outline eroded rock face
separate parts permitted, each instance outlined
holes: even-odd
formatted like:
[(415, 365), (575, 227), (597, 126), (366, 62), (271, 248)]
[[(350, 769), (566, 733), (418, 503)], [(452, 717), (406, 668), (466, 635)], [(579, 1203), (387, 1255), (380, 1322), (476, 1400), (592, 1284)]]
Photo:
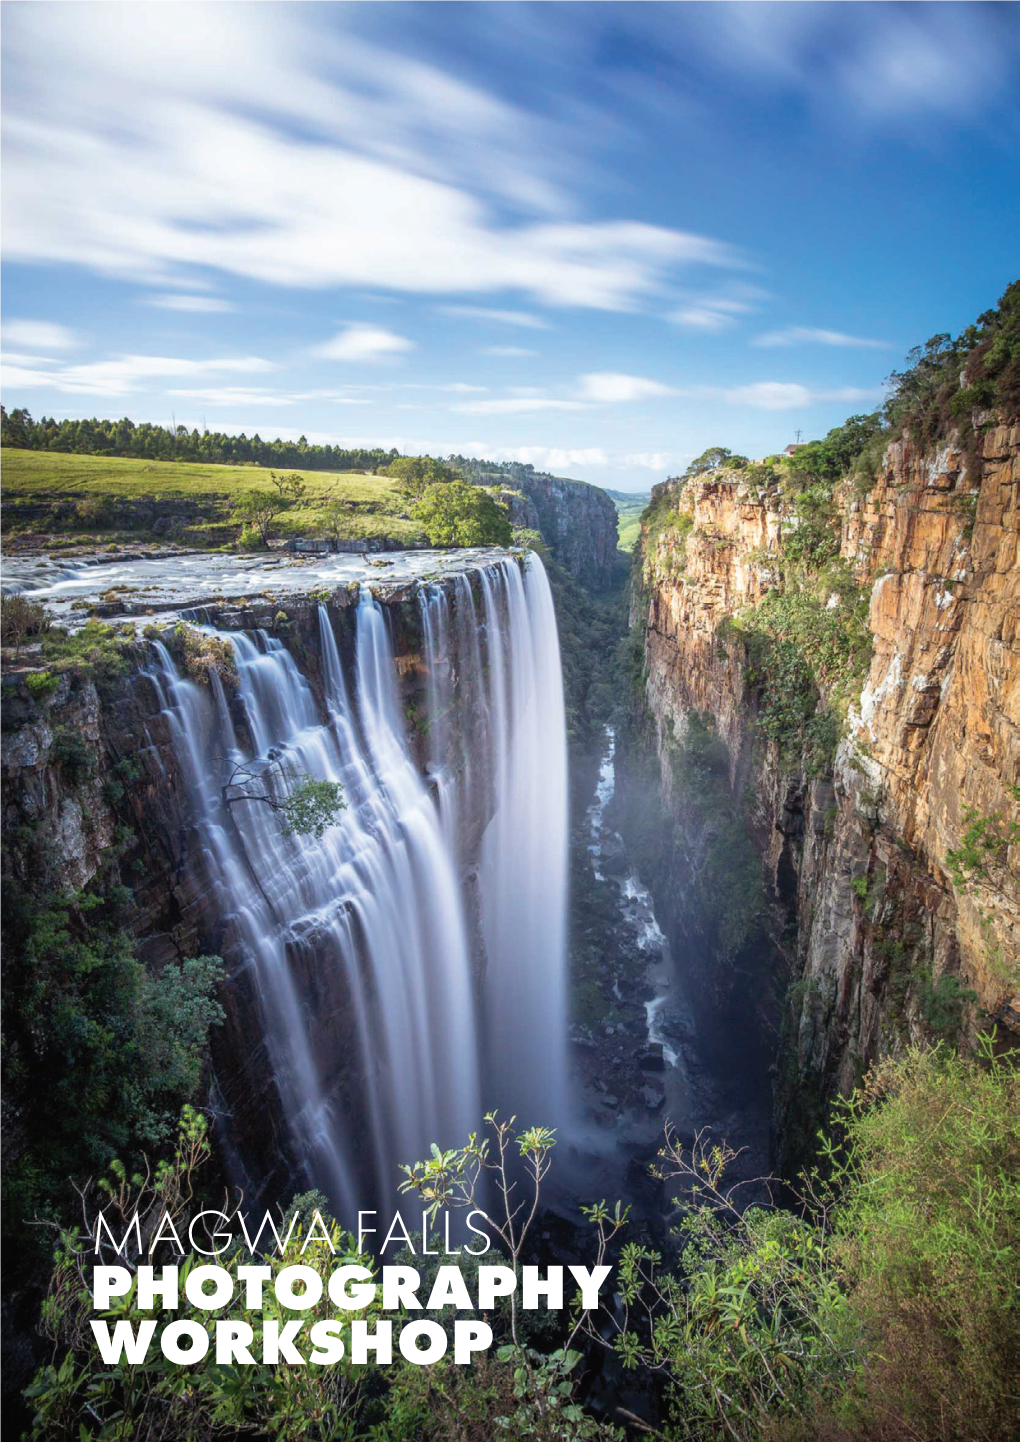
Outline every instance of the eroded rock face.
[[(840, 494), (843, 555), (871, 591), (870, 622), (875, 647), (867, 681), (852, 711), (831, 778), (809, 778), (788, 768), (755, 725), (755, 699), (745, 683), (743, 644), (718, 630), (727, 617), (762, 598), (772, 581), (782, 499), (718, 475), (687, 487), (682, 501), (694, 524), (682, 538), (683, 566), (651, 566), (639, 611), (646, 623), (647, 699), (661, 738), (693, 709), (711, 714), (728, 751), (733, 792), (753, 795), (749, 827), (765, 865), (774, 907), (773, 930), (801, 984), (798, 1058), (801, 1072), (829, 1089), (847, 1090), (870, 1060), (930, 1031), (923, 990), (950, 976), (978, 995), (967, 1016), (972, 1030), (992, 1017), (1020, 1031), (1017, 960), (1020, 955), (1020, 896), (1007, 866), (985, 885), (954, 887), (949, 855), (961, 847), (972, 816), (1018, 816), (1014, 791), (1020, 780), (1020, 510), (1020, 428), (999, 426), (985, 432), (980, 473), (968, 474), (962, 453), (952, 444), (923, 457), (901, 441), (888, 449), (877, 485), (863, 502), (849, 485)], [(669, 766), (663, 753), (664, 792), (670, 792)], [(672, 541), (657, 543), (664, 557)]]
[(580, 482), (544, 475), (533, 475), (520, 482), (521, 488), (531, 503), (540, 530), (557, 560), (581, 583), (593, 589), (605, 588), (611, 583), (616, 562), (618, 539), (618, 516), (612, 498), (597, 487)]

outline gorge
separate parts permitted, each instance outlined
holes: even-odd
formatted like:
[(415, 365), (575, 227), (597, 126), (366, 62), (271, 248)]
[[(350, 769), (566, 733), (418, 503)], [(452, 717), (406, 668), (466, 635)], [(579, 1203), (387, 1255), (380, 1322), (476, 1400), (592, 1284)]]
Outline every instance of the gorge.
[[(1020, 1028), (1018, 531), (1020, 427), (1006, 403), (926, 434), (861, 416), (791, 454), (754, 462), (716, 448), (652, 490), (628, 577), (615, 555), (616, 515), (578, 484), (539, 476), (503, 501), (523, 527), (513, 546), (337, 550), (312, 537), (236, 555), (124, 540), (74, 555), (21, 546), (6, 567), (7, 593), (40, 622), (5, 649), (3, 760), (7, 907), (6, 1164), (15, 1218), (59, 1214), (69, 1177), (118, 1176), (116, 1158), (173, 1157), (174, 1138), (209, 1137), (214, 1186), (283, 1211), (322, 1205), (348, 1229), (360, 1210), (392, 1215), (404, 1167), (426, 1157), (442, 1176), (489, 1111), (553, 1133), (558, 1171), (535, 1211), (543, 1248), (560, 1261), (585, 1256), (580, 1208), (606, 1196), (629, 1205), (633, 1257), (668, 1255), (685, 1344), (664, 1354), (652, 1325), (634, 1342), (648, 1368), (698, 1397), (705, 1378), (687, 1370), (689, 1346), (720, 1347), (713, 1292), (790, 1263), (783, 1311), (758, 1292), (744, 1317), (786, 1358), (802, 1357), (806, 1332), (780, 1337), (777, 1317), (803, 1313), (823, 1361), (785, 1414), (806, 1417), (833, 1378), (861, 1377), (856, 1359), (831, 1361), (825, 1306), (853, 1306), (855, 1234), (830, 1231), (783, 1185), (822, 1154), (838, 1176), (832, 1113), (877, 1075), (889, 1093), (928, 1066), (920, 1121), (907, 1117), (911, 1170), (898, 1174), (901, 1134), (884, 1154), (918, 1207), (938, 1207), (946, 1169), (915, 1150), (942, 1125), (923, 1110), (946, 1087), (997, 1086)], [(965, 1217), (987, 1147), (1008, 1158), (1012, 1123), (992, 1111), (962, 1165)], [(5, 1325), (27, 1333), (47, 1259), (26, 1249)], [(994, 1316), (980, 1354), (1005, 1375), (1011, 1339), (994, 1285), (963, 1310)], [(584, 1397), (600, 1418), (623, 1387), (590, 1336)], [(721, 1233), (696, 1197), (725, 1172), (742, 1192)], [(927, 1385), (938, 1409), (979, 1405), (953, 1380), (936, 1348)], [(929, 1283), (865, 1323), (903, 1348), (901, 1311), (928, 1304)], [(655, 1426), (676, 1404), (647, 1379), (626, 1404)], [(934, 1235), (899, 1197), (888, 1215), (923, 1248)], [(798, 1287), (817, 1264), (825, 1300), (819, 1323)], [(741, 1435), (767, 1438), (771, 1415)]]

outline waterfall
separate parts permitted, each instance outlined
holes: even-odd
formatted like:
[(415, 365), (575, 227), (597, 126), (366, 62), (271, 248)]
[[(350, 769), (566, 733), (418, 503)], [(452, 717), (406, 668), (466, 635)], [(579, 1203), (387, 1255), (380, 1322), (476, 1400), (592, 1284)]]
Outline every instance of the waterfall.
[[(349, 644), (340, 646), (327, 607), (318, 608), (319, 698), (284, 642), (264, 632), (220, 633), (233, 649), (238, 679), (236, 700), (229, 700), (216, 674), (206, 686), (184, 677), (159, 641), (149, 673), (175, 740), (193, 826), (193, 851), (232, 968), (247, 967), (256, 986), (266, 1046), (301, 1183), (324, 1189), (348, 1220), (358, 1208), (393, 1204), (399, 1165), (463, 1140), (492, 1106), (515, 1111), (523, 1122), (562, 1123), (565, 1106), (566, 753), (562, 684), (554, 612), (545, 570), (534, 556), (524, 568), (509, 559), (418, 588), (424, 710), (405, 717), (388, 615), (363, 585)], [(280, 803), (307, 777), (342, 783), (347, 806), (321, 837), (290, 834), (278, 811), (258, 799), (227, 800), (223, 785), (240, 763), (258, 776), (257, 792)]]

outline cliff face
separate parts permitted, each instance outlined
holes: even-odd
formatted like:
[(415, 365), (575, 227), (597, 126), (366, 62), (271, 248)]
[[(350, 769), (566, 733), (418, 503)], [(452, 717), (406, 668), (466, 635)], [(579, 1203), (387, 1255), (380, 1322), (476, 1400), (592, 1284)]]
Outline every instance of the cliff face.
[(618, 524), (616, 507), (607, 492), (585, 483), (544, 475), (531, 475), (518, 484), (531, 503), (541, 531), (553, 554), (575, 579), (591, 589), (604, 589), (611, 583), (617, 558)]
[[(1006, 838), (1018, 815), (1016, 786), (1020, 783), (1020, 571), (1018, 567), (1020, 428), (997, 427), (984, 434), (979, 474), (970, 474), (953, 444), (922, 457), (901, 442), (888, 447), (876, 485), (864, 499), (848, 483), (835, 495), (841, 518), (840, 555), (870, 596), (868, 619), (873, 651), (863, 688), (853, 696), (832, 764), (808, 766), (762, 732), (760, 687), (739, 622), (781, 577), (782, 496), (722, 471), (680, 489), (671, 482), (653, 492), (653, 508), (677, 508), (665, 525), (643, 537), (644, 587), (633, 614), (645, 624), (646, 699), (657, 729), (665, 795), (678, 815), (684, 800), (670, 795), (669, 737), (682, 733), (691, 712), (707, 713), (725, 745), (733, 793), (747, 798), (747, 827), (765, 864), (772, 935), (789, 962), (797, 1076), (826, 1092), (851, 1088), (862, 1067), (912, 1037), (933, 1036), (957, 1016), (972, 1031), (992, 1017), (1019, 1031), (1020, 864), (1015, 843), (998, 845), (954, 881), (954, 856), (986, 839)], [(829, 606), (847, 604), (833, 593)]]
[[(123, 919), (136, 955), (152, 973), (190, 956), (221, 955), (227, 967), (219, 997), (225, 1022), (211, 1033), (213, 1103), (222, 1151), (253, 1191), (282, 1194), (293, 1181), (291, 1143), (282, 1115), (255, 972), (239, 940), (236, 920), (223, 905), (197, 841), (189, 782), (160, 692), (145, 671), (152, 656), (141, 642), (131, 649), (125, 674), (95, 678), (64, 672), (55, 691), (34, 700), (27, 684), (32, 660), (3, 677), (2, 781), (5, 873), (15, 886), (57, 893), (130, 887), (131, 904)], [(318, 965), (313, 934), (292, 948), (292, 969), (314, 1022), (311, 1042), (327, 1091), (343, 1106), (358, 1083), (350, 1059), (358, 1055), (354, 1007), (341, 968)], [(324, 710), (318, 610), (328, 593), (287, 596), (285, 613), (264, 596), (203, 606), (203, 620), (223, 631), (267, 631), (287, 647)], [(389, 617), (402, 711), (410, 718), (409, 742), (424, 770), (427, 731), (416, 724), (427, 705), (428, 678), (423, 665), (421, 619), (414, 583), (373, 586)], [(484, 754), (477, 732), (486, 714), (476, 691), (479, 676), (459, 680), (462, 709), (448, 721), (449, 740), (466, 754)], [(357, 584), (337, 586), (327, 601), (344, 670), (353, 675)], [(4, 1096), (5, 1166), (14, 1165), (28, 1138), (24, 1120), (37, 1102), (9, 1085)], [(477, 857), (489, 797), (479, 787), (474, 808), (462, 807), (458, 816), (464, 856)], [(240, 744), (248, 743), (243, 703), (223, 673), (224, 691)]]

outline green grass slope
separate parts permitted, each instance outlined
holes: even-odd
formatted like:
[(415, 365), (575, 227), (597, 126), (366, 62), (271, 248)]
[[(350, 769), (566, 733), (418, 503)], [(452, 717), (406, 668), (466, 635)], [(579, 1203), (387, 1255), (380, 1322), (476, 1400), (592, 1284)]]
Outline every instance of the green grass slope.
[(635, 493), (607, 490), (607, 494), (612, 498), (617, 509), (619, 520), (619, 532), (618, 549), (629, 554), (632, 550), (640, 532), (640, 517), (650, 501), (650, 493)]
[[(235, 496), (249, 489), (272, 490), (268, 471), (259, 467), (186, 463), (22, 450), (6, 447), (2, 450), (3, 524), (4, 536), (55, 533), (80, 538), (149, 530), (144, 517), (194, 511), (183, 540), (225, 539), (239, 528), (228, 522)], [(306, 488), (303, 499), (278, 517), (279, 535), (324, 535), (326, 508), (337, 498), (347, 504), (344, 532), (352, 538), (384, 535), (407, 541), (421, 539), (421, 527), (399, 514), (405, 504), (388, 478), (358, 473), (299, 471)]]

